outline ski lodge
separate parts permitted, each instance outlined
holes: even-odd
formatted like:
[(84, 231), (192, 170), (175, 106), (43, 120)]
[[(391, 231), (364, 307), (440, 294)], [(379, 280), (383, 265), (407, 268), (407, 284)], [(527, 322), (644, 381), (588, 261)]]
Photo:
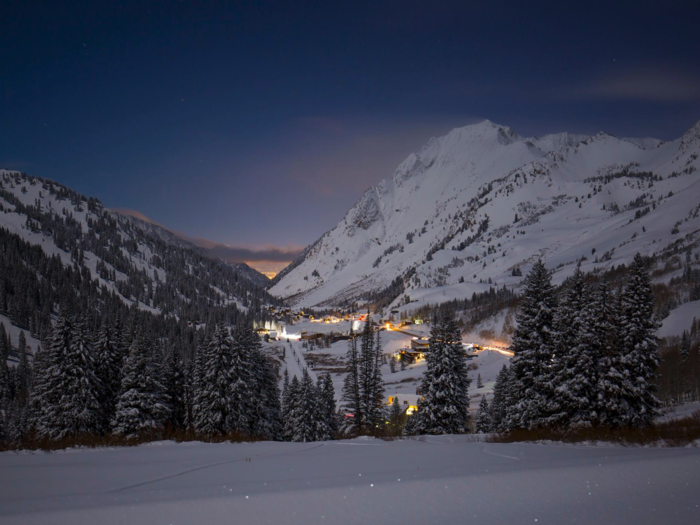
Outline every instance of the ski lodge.
[(406, 415), (411, 415), (418, 410), (418, 405), (423, 396), (418, 395), (408, 394), (397, 394), (399, 393), (389, 396), (387, 405), (392, 405), (396, 397), (398, 402), (402, 408), (406, 410)]

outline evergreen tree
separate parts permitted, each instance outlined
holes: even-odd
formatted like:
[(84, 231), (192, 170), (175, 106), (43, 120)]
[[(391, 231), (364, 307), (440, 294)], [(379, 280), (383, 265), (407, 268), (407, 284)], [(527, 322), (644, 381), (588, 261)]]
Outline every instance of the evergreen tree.
[(0, 361), (0, 410), (8, 404), (12, 399), (12, 394), (10, 372), (8, 367), (6, 361)]
[(69, 351), (64, 357), (63, 366), (64, 388), (62, 392), (61, 407), (63, 414), (64, 426), (70, 434), (77, 435), (85, 433), (99, 433), (104, 430), (102, 418), (102, 407), (100, 401), (103, 395), (103, 386), (96, 373), (97, 366), (91, 338), (86, 319), (80, 319), (74, 323)]
[(13, 397), (12, 390), (12, 381), (7, 361), (9, 357), (9, 346), (5, 329), (4, 324), (0, 322), (0, 411), (9, 404)]
[(627, 416), (628, 424), (635, 427), (650, 425), (658, 412), (660, 403), (655, 394), (656, 387), (654, 381), (656, 377), (656, 370), (659, 364), (658, 345), (655, 333), (659, 325), (653, 316), (653, 296), (650, 279), (644, 258), (638, 253), (630, 265), (628, 279), (621, 299), (621, 326), (623, 337), (622, 343), (623, 351), (622, 362), (625, 368), (625, 372), (630, 379), (631, 391), (627, 392), (630, 410)]
[(338, 421), (336, 413), (336, 405), (334, 388), (330, 373), (326, 373), (323, 377), (319, 379), (319, 388), (323, 414), (330, 431), (331, 436), (335, 436), (338, 431)]
[(132, 343), (125, 363), (121, 386), (121, 392), (117, 402), (115, 416), (112, 422), (113, 433), (131, 438), (139, 437), (144, 432), (158, 435), (166, 425), (170, 417), (170, 408), (167, 403), (167, 395), (165, 386), (162, 381), (162, 373), (143, 335), (137, 334)]
[(283, 420), (286, 419), (287, 405), (290, 384), (289, 379), (289, 375), (288, 370), (286, 367), (283, 374), (283, 385), (281, 395), (281, 407)]
[(7, 443), (8, 439), (6, 428), (6, 420), (8, 417), (8, 407), (4, 404), (0, 406), (0, 443)]
[(16, 376), (15, 397), (20, 407), (24, 407), (28, 404), (30, 381), (31, 370), (28, 358), (28, 354), (25, 334), (23, 330), (21, 330), (18, 339), (18, 345), (19, 363), (16, 370)]
[(223, 324), (219, 324), (199, 357), (198, 379), (193, 401), (193, 422), (195, 430), (199, 433), (208, 436), (225, 434), (231, 429), (229, 419), (230, 412), (232, 408), (231, 388), (232, 382), (232, 340), (228, 330)]
[(501, 432), (505, 430), (505, 424), (507, 404), (507, 391), (509, 383), (509, 368), (504, 364), (497, 376), (494, 384), (493, 397), (489, 408), (489, 412), (492, 432)]
[(493, 428), (490, 413), (490, 408), (485, 396), (483, 395), (476, 415), (475, 426), (475, 432), (483, 434), (484, 433), (489, 433), (493, 431)]
[(451, 312), (443, 311), (438, 319), (433, 321), (426, 359), (427, 368), (420, 388), (424, 398), (420, 401), (418, 412), (412, 417), (416, 419), (410, 427), (412, 432), (418, 434), (460, 434), (468, 431), (469, 415), (469, 402), (468, 389), (470, 382), (467, 371), (459, 328)]
[(319, 441), (330, 439), (330, 430), (326, 422), (319, 399), (319, 393), (310, 376), (308, 370), (304, 369), (302, 379), (299, 388), (299, 403), (296, 413), (293, 441), (304, 442)]
[(0, 426), (1, 428), (0, 441), (4, 441), (12, 445), (17, 446), (20, 444), (24, 433), (22, 426), (22, 409), (19, 405), (17, 399), (13, 399), (4, 406), (4, 417), (0, 417)]
[(406, 422), (404, 426), (403, 435), (408, 436), (414, 436), (420, 434), (422, 429), (420, 420), (417, 416), (419, 412), (414, 412), (410, 417), (407, 413), (406, 416)]
[(483, 385), (484, 387), (482, 380), (481, 375), (479, 372), (477, 379), (477, 388), (483, 388)]
[(9, 358), (9, 341), (4, 324), (0, 322), (0, 359), (6, 363)]
[(368, 311), (367, 319), (360, 337), (359, 376), (359, 393), (360, 399), (359, 412), (362, 418), (357, 422), (360, 432), (365, 433), (373, 431), (376, 421), (373, 419), (374, 413), (368, 413), (372, 410), (374, 403), (373, 397), (374, 389), (374, 370), (376, 363), (374, 331), (374, 325)]
[(168, 405), (170, 408), (170, 414), (169, 423), (174, 430), (180, 430), (185, 428), (186, 420), (186, 401), (185, 396), (186, 380), (183, 362), (177, 349), (172, 349), (165, 353), (164, 374), (165, 391)]
[(253, 379), (254, 383), (252, 424), (250, 434), (259, 438), (267, 440), (276, 440), (281, 439), (282, 429), (282, 419), (278, 379), (274, 369), (268, 362), (262, 351), (259, 336), (248, 326), (248, 333), (250, 340), (249, 347), (254, 365)]
[(555, 305), (554, 289), (551, 283), (551, 274), (540, 259), (533, 266), (524, 281), (524, 290), (516, 317), (517, 323), (510, 349), (514, 352), (510, 372), (511, 378), (508, 395), (512, 403), (508, 402), (505, 425), (507, 429), (520, 428), (530, 428), (542, 423), (542, 419), (546, 415), (551, 394), (550, 371), (554, 351), (553, 330), (553, 321)]
[(198, 339), (194, 357), (194, 361), (191, 365), (191, 374), (188, 386), (189, 390), (188, 395), (188, 415), (187, 413), (188, 422), (187, 427), (196, 430), (195, 419), (196, 421), (196, 410), (195, 405), (198, 393), (201, 391), (205, 373), (205, 360), (209, 344), (208, 334), (204, 334), (204, 336)]
[(595, 303), (597, 307), (597, 312), (595, 324), (595, 332), (600, 343), (602, 356), (597, 364), (598, 376), (596, 414), (598, 424), (609, 427), (619, 427), (627, 424), (630, 407), (627, 393), (631, 391), (630, 376), (626, 373), (623, 361), (623, 355), (621, 318), (620, 295), (609, 289), (607, 282), (603, 281), (599, 284)]
[(230, 365), (230, 386), (229, 390), (230, 402), (230, 409), (228, 421), (228, 426), (231, 431), (243, 434), (249, 434), (255, 422), (256, 394), (254, 371), (257, 367), (252, 354), (250, 344), (250, 338), (245, 326), (241, 323), (235, 327), (232, 336), (233, 340)]
[(363, 420), (362, 407), (360, 392), (359, 367), (359, 356), (356, 337), (351, 327), (348, 349), (346, 356), (346, 362), (348, 371), (344, 380), (343, 393), (342, 400), (345, 411), (353, 415), (353, 416), (344, 419), (342, 431), (345, 433), (354, 433), (363, 427)]
[(384, 408), (384, 389), (381, 368), (381, 347), (380, 332), (374, 337), (373, 328), (368, 321), (365, 326), (361, 342), (362, 346), (360, 362), (360, 393), (363, 418), (364, 432), (369, 433), (376, 433), (384, 424), (385, 419)]
[(40, 435), (55, 439), (70, 435), (75, 436), (83, 434), (98, 433), (102, 430), (101, 405), (102, 386), (95, 372), (96, 366), (93, 352), (84, 322), (77, 322), (63, 314), (57, 320), (46, 354), (38, 358), (37, 379), (32, 397), (33, 425)]
[(98, 333), (95, 344), (96, 368), (96, 374), (103, 387), (101, 402), (102, 410), (103, 428), (107, 429), (114, 416), (117, 398), (120, 392), (121, 384), (121, 376), (124, 358), (119, 343), (119, 335), (115, 328), (103, 322)]
[[(59, 398), (56, 363), (60, 356), (53, 342), (53, 331), (51, 337), (47, 340), (47, 344), (37, 349), (34, 360), (34, 378), (30, 395), (29, 409), (30, 419), (30, 426), (41, 436), (48, 436), (53, 426), (53, 410)], [(66, 321), (62, 316), (57, 319), (56, 330)]]
[(398, 396), (394, 396), (389, 413), (389, 426), (388, 424), (389, 435), (395, 437), (401, 436), (406, 425), (406, 421), (407, 417), (404, 410), (399, 403)]
[(296, 427), (296, 423), (298, 416), (298, 412), (300, 405), (300, 384), (296, 374), (289, 384), (285, 398), (285, 402), (283, 407), (284, 417), (284, 422), (283, 435), (286, 440), (293, 441), (295, 437)]
[(688, 333), (685, 329), (682, 334), (680, 348), (681, 363), (686, 363), (689, 358), (690, 354), (690, 342)]
[(585, 283), (583, 274), (577, 266), (572, 277), (565, 282), (559, 303), (556, 309), (554, 319), (554, 340), (555, 350), (551, 372), (551, 394), (546, 421), (548, 425), (571, 426), (589, 426), (596, 420), (597, 364), (601, 356), (601, 348), (595, 328), (596, 315), (598, 306)]

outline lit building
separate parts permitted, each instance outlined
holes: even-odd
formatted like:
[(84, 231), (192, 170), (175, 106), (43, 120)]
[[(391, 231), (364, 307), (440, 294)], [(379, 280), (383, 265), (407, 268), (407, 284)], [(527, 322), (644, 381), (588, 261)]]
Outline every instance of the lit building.
[(396, 397), (400, 406), (406, 411), (407, 415), (411, 415), (418, 410), (418, 406), (419, 402), (424, 398), (420, 395), (404, 394), (397, 394), (399, 393), (389, 396), (387, 405), (392, 405)]

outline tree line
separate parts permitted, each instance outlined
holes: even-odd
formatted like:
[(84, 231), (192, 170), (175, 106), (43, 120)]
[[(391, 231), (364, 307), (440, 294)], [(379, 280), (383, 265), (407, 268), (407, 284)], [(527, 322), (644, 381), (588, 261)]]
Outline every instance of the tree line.
[(511, 348), (514, 353), (510, 368), (504, 366), (496, 380), (492, 402), (488, 404), (484, 398), (477, 414), (477, 430), (483, 432), (505, 432), (520, 429), (546, 428), (624, 427), (637, 428), (649, 426), (658, 414), (661, 404), (656, 395), (657, 372), (660, 360), (655, 332), (659, 325), (653, 314), (653, 296), (647, 263), (638, 253), (629, 267), (626, 283), (620, 291), (612, 289), (604, 279), (594, 285), (588, 284), (580, 268), (564, 283), (558, 298), (551, 282), (551, 275), (542, 261), (536, 263), (526, 278), (517, 316), (517, 323)]
[[(262, 350), (259, 338), (250, 325), (242, 323), (232, 328), (220, 324), (210, 333), (204, 334), (192, 361), (184, 361), (178, 351), (145, 330), (106, 322), (94, 333), (85, 319), (64, 311), (58, 318), (48, 338), (36, 353), (33, 364), (27, 359), (23, 333), (19, 339), (20, 365), (9, 368), (4, 359), (0, 365), (0, 438), (10, 447), (34, 446), (62, 441), (68, 443), (108, 437), (121, 438), (123, 442), (176, 436), (203, 439), (226, 437), (233, 438), (282, 439), (282, 424), (277, 369), (275, 364)], [(0, 324), (0, 348), (4, 353), (8, 347), (3, 328)]]

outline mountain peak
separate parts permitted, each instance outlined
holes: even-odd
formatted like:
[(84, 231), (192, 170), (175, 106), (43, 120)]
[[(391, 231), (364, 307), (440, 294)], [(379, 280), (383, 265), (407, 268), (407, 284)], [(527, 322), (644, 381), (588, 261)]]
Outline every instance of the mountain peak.
[(679, 148), (680, 151), (683, 151), (691, 147), (696, 145), (700, 145), (700, 120), (695, 125), (690, 128), (681, 138), (681, 142)]
[[(655, 139), (622, 139), (603, 132), (592, 135), (561, 133), (529, 138), (518, 136), (511, 128), (485, 120), (451, 130), (447, 135), (429, 140), (419, 151), (408, 156), (395, 171), (393, 177), (368, 190), (338, 225), (316, 242), (270, 287), (271, 292), (300, 304), (329, 305), (379, 294), (395, 307), (410, 302), (412, 309), (431, 302), (462, 298), (476, 291), (487, 291), (491, 282), (515, 287), (521, 280), (513, 271), (546, 254), (549, 266), (560, 269), (561, 279), (582, 254), (609, 253), (604, 259), (586, 260), (587, 271), (628, 260), (637, 252), (648, 254), (659, 249), (659, 240), (666, 241), (678, 220), (688, 232), (699, 226), (696, 218), (691, 225), (683, 222), (698, 200), (692, 191), (684, 192), (694, 177), (667, 176), (678, 170), (669, 148), (659, 148)], [(693, 173), (687, 160), (700, 144), (700, 124), (686, 134), (687, 141), (698, 141), (685, 156), (682, 175)], [(625, 167), (630, 167), (630, 181), (603, 175), (628, 173)], [(638, 209), (637, 203), (653, 203), (657, 206)], [(653, 171), (659, 181), (640, 174)]]
[(448, 141), (454, 140), (457, 141), (469, 141), (495, 139), (505, 145), (522, 140), (522, 138), (508, 126), (501, 125), (486, 119), (476, 123), (461, 127), (455, 128), (444, 137)]

